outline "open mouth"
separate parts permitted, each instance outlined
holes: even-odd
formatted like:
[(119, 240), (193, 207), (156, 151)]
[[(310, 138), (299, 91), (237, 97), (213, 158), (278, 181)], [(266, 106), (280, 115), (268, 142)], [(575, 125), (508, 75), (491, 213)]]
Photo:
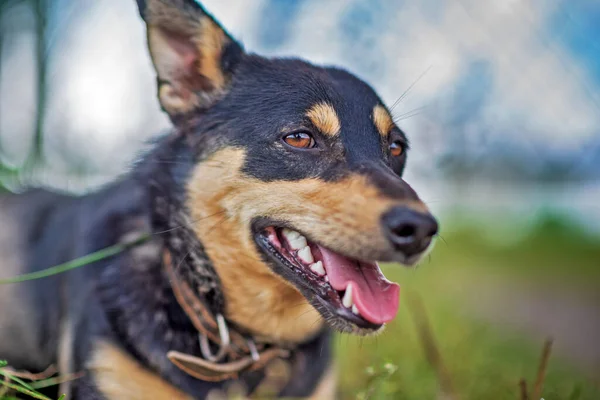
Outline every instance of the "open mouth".
[(296, 286), (301, 292), (321, 313), (330, 324), (344, 331), (354, 331), (348, 323), (364, 330), (371, 331), (376, 330), (394, 318), (398, 311), (400, 286), (387, 280), (376, 263), (349, 258), (317, 243), (311, 242), (303, 235), (293, 230), (273, 226), (269, 226), (258, 231), (255, 238), (261, 248), (274, 262), (274, 270)]

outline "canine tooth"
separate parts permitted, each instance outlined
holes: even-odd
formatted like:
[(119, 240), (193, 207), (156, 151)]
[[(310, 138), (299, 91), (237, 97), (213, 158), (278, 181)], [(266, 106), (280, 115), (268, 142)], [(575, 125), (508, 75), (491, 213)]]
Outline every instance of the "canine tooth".
[(329, 282), (329, 278), (326, 274), (324, 278), (325, 282)]
[(297, 254), (300, 259), (304, 262), (308, 264), (312, 264), (314, 261), (314, 259), (309, 246), (305, 246), (305, 247), (299, 250)]
[(342, 302), (344, 306), (344, 307), (348, 308), (352, 307), (353, 303), (352, 294), (352, 286), (350, 285), (348, 285), (345, 292)]
[(352, 306), (352, 313), (354, 313), (356, 315), (360, 315), (357, 307), (354, 303)]
[(311, 270), (320, 276), (322, 276), (326, 273), (323, 266), (322, 261), (317, 261), (317, 262), (313, 264), (310, 266)]
[(306, 238), (299, 233), (288, 229), (283, 229), (282, 233), (292, 248), (293, 250), (297, 250), (302, 249), (307, 246), (307, 242)]
[(282, 231), (283, 234), (286, 238), (291, 239), (300, 236), (300, 235), (297, 231), (289, 230), (291, 229), (284, 228)]
[(304, 236), (300, 236), (292, 240), (288, 240), (289, 243), (293, 250), (296, 250), (305, 248), (308, 244), (306, 239)]

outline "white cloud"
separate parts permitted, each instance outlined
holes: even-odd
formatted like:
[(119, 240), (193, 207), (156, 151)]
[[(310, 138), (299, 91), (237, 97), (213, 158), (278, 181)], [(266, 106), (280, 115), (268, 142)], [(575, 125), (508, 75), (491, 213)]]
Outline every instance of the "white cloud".
[[(437, 104), (419, 115), (401, 122), (416, 146), (411, 169), (431, 164), (432, 155), (442, 151), (438, 142), (447, 134), (446, 120), (457, 114), (469, 115), (470, 110), (456, 90), (457, 83), (464, 81), (471, 62), (480, 61), (486, 64), (489, 81), (485, 102), (470, 118), (467, 129), (473, 134), (490, 129), (500, 137), (545, 149), (577, 150), (600, 131), (600, 111), (584, 86), (590, 79), (568, 51), (548, 39), (548, 21), (555, 11), (556, 2), (505, 0), (486, 2), (471, 0), (404, 2), (378, 1), (386, 9), (373, 11), (374, 25), (361, 32), (360, 43), (349, 43), (349, 37), (341, 28), (341, 22), (350, 8), (365, 3), (361, 0), (336, 1), (306, 0), (298, 9), (298, 16), (282, 22), (289, 25), (290, 39), (276, 52), (280, 55), (296, 55), (318, 63), (337, 64), (359, 73), (371, 83), (390, 105), (426, 70), (430, 69), (397, 108), (397, 115), (426, 105)], [(117, 148), (119, 162), (111, 163), (117, 168), (128, 160), (142, 138), (149, 137), (168, 126), (166, 117), (159, 111), (155, 96), (155, 81), (145, 46), (144, 30), (133, 2), (117, 0), (97, 1), (67, 38), (59, 42), (66, 59), (53, 72), (53, 98), (48, 119), (48, 130), (57, 141), (83, 137), (95, 158), (114, 159)], [(261, 52), (259, 29), (265, 29), (261, 14), (269, 3), (264, 0), (205, 0), (203, 5), (252, 51)], [(376, 56), (383, 69), (364, 69), (359, 60), (365, 50)], [(24, 102), (3, 102), (3, 115), (17, 115)]]

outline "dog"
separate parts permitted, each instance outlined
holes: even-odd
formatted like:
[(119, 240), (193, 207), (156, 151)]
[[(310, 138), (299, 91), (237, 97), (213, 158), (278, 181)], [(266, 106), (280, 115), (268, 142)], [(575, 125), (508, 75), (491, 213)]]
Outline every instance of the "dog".
[(72, 399), (202, 399), (239, 383), (251, 395), (274, 373), (268, 369), (275, 364), (282, 373), (276, 396), (327, 399), (335, 398), (335, 369), (330, 342), (333, 331), (364, 335), (377, 333), (395, 317), (399, 302), (399, 286), (385, 278), (375, 261), (415, 264), (431, 244), (439, 229), (435, 218), (402, 176), (409, 148), (407, 138), (373, 88), (344, 69), (316, 66), (298, 59), (267, 58), (248, 53), (203, 7), (193, 0), (137, 0), (147, 31), (147, 45), (157, 77), (158, 101), (173, 123), (173, 131), (159, 138), (128, 174), (92, 194), (76, 197), (38, 189), (0, 197), (0, 246), (2, 278), (34, 272), (118, 245), (121, 250), (78, 269), (42, 279), (0, 287), (0, 357), (18, 370), (41, 371), (54, 364), (62, 375), (83, 372), (83, 376), (60, 387)]

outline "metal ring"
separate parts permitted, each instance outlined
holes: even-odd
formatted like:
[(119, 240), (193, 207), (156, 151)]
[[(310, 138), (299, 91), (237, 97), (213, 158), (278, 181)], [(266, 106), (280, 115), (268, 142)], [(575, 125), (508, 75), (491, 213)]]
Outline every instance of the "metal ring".
[(248, 347), (250, 351), (251, 358), (252, 358), (254, 362), (258, 362), (260, 359), (260, 355), (258, 351), (255, 343), (252, 339), (248, 338), (247, 341)]
[(201, 352), (205, 359), (212, 362), (217, 362), (221, 360), (226, 354), (229, 348), (230, 344), (230, 337), (228, 328), (225, 320), (222, 314), (217, 314), (216, 317), (221, 342), (217, 353), (213, 355), (210, 348), (209, 340), (206, 334), (202, 333), (199, 334), (199, 340)]

